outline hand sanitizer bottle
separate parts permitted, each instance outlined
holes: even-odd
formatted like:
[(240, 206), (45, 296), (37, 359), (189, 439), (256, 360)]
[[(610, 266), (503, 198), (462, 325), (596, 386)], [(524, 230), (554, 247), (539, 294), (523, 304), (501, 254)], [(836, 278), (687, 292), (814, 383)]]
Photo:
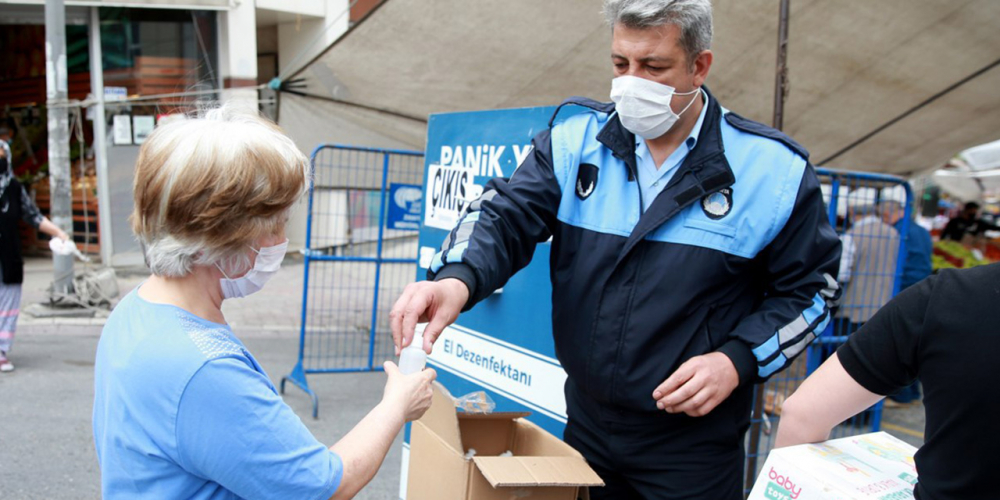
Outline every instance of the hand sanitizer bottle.
[(399, 367), (402, 374), (407, 375), (419, 372), (424, 369), (426, 362), (426, 353), (423, 349), (423, 341), (422, 332), (416, 332), (409, 346), (405, 347), (400, 354)]

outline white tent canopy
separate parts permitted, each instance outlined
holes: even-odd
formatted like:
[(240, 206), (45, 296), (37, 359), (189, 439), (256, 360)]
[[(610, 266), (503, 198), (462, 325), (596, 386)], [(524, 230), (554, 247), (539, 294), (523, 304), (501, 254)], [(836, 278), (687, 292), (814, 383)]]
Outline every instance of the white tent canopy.
[(970, 169), (976, 171), (982, 171), (996, 169), (1000, 169), (1000, 141), (995, 141), (990, 143), (984, 144), (962, 151), (959, 156)]
[[(600, 0), (516, 0), (472, 2), (459, 0), (389, 0), (291, 78), (302, 78), (304, 98), (283, 92), (280, 119), (306, 151), (320, 141), (353, 141), (361, 126), (369, 145), (423, 147), (427, 115), (439, 112), (556, 104), (572, 94), (607, 101), (610, 87), (610, 29), (604, 25)], [(1000, 2), (994, 0), (882, 0), (875, 2), (840, 0), (791, 0), (788, 58), (790, 88), (785, 107), (784, 129), (812, 152), (812, 162), (829, 167), (905, 174), (942, 165), (961, 150), (996, 139), (1000, 131)], [(715, 61), (707, 84), (726, 107), (747, 117), (770, 124), (773, 105), (779, 3), (773, 0), (715, 0)], [(310, 132), (309, 138), (297, 137), (295, 128)]]
[(949, 170), (938, 170), (932, 177), (933, 182), (949, 193), (963, 200), (978, 200), (1000, 194), (1000, 169), (976, 172)]

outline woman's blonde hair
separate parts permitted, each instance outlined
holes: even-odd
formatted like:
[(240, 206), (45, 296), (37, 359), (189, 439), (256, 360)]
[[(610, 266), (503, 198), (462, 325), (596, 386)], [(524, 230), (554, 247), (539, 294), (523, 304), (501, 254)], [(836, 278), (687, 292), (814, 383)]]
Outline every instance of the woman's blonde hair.
[(308, 160), (276, 124), (264, 118), (255, 110), (224, 106), (201, 112), (199, 116), (158, 126), (142, 145), (136, 165), (134, 189), (134, 209), (131, 219), (132, 228), (143, 246), (147, 263), (153, 274), (168, 277), (180, 277), (189, 274), (193, 265), (219, 265), (233, 272), (249, 265), (248, 247), (261, 237), (274, 234), (283, 227), (290, 207), (306, 190), (309, 168)]

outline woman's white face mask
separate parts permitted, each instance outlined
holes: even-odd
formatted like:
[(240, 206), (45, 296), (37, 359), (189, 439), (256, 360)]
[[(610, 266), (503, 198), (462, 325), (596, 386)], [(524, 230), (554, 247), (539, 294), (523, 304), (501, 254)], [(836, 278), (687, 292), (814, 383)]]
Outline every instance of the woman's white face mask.
[(254, 251), (258, 254), (255, 260), (253, 268), (247, 272), (244, 276), (236, 278), (229, 278), (221, 267), (216, 266), (226, 277), (219, 280), (224, 299), (239, 298), (252, 294), (262, 289), (268, 280), (280, 270), (280, 265), (286, 253), (289, 242), (287, 239), (282, 243), (273, 246), (263, 247)]
[(623, 126), (634, 134), (648, 140), (657, 138), (668, 132), (681, 116), (693, 103), (695, 99), (691, 100), (680, 113), (675, 113), (670, 105), (673, 95), (685, 96), (699, 92), (700, 88), (684, 93), (677, 93), (673, 87), (635, 76), (625, 75), (613, 79), (610, 97), (616, 105), (616, 110)]

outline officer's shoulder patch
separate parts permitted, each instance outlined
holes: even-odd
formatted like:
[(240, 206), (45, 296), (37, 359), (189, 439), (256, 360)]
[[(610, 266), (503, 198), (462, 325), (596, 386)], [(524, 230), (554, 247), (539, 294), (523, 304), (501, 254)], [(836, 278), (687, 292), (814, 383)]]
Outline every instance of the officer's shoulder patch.
[(742, 131), (775, 140), (783, 144), (797, 154), (808, 160), (809, 156), (809, 152), (801, 145), (781, 131), (755, 121), (750, 120), (730, 111), (724, 115), (727, 122), (732, 126)]
[(603, 114), (610, 114), (615, 108), (614, 103), (603, 103), (589, 98), (576, 96), (565, 100), (557, 107), (549, 121), (549, 127), (551, 128), (562, 108), (568, 105), (575, 105), (585, 107)]
[(576, 195), (581, 200), (586, 200), (593, 192), (597, 184), (599, 176), (599, 168), (595, 165), (588, 163), (580, 163), (578, 171), (578, 175), (576, 185)]

